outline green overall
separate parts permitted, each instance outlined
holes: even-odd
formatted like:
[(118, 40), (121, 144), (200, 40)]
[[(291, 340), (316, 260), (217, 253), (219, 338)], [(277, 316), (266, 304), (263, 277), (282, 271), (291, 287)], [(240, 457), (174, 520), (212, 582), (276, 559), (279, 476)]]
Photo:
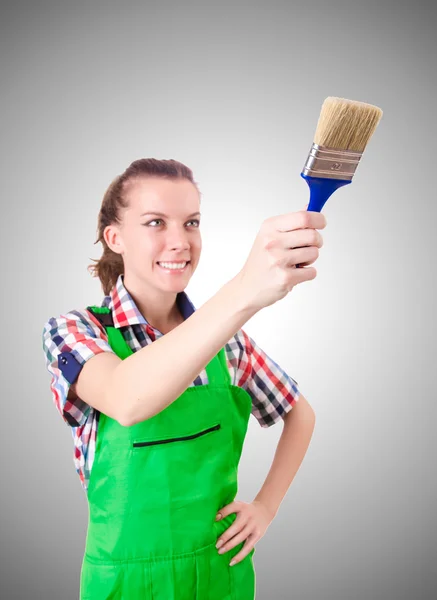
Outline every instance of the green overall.
[[(233, 566), (228, 566), (231, 560), (243, 547), (243, 541), (221, 556), (215, 546), (218, 538), (236, 520), (235, 512), (217, 522), (215, 517), (219, 509), (232, 502), (237, 494), (237, 471), (251, 411), (251, 399), (247, 391), (231, 384), (223, 347), (206, 367), (209, 384), (190, 387), (161, 412), (135, 425), (126, 427), (100, 412), (95, 455), (88, 488), (89, 519), (80, 580), (80, 600), (255, 600), (254, 547), (245, 558)], [(122, 360), (132, 353), (120, 331), (111, 325), (110, 310), (104, 307), (88, 307), (106, 327), (111, 348)], [(171, 364), (167, 375), (171, 378)]]

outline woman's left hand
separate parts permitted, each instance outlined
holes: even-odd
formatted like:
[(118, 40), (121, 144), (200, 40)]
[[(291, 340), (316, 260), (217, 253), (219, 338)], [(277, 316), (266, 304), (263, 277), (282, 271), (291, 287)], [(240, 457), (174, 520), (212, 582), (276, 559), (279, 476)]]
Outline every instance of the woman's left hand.
[(230, 564), (232, 565), (238, 563), (246, 557), (256, 544), (264, 535), (268, 527), (273, 520), (274, 516), (261, 501), (254, 500), (252, 503), (248, 503), (240, 501), (235, 501), (220, 509), (217, 520), (236, 512), (237, 517), (230, 527), (219, 537), (216, 546), (219, 550), (220, 554), (228, 551), (242, 542), (245, 541), (243, 548), (235, 556)]

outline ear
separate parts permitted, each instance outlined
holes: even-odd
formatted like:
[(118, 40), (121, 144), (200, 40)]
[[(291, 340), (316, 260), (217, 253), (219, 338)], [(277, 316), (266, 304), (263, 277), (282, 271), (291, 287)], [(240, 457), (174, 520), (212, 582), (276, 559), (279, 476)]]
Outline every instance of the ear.
[(106, 227), (103, 233), (103, 236), (109, 248), (114, 252), (121, 255), (124, 249), (122, 238), (118, 226), (113, 224)]

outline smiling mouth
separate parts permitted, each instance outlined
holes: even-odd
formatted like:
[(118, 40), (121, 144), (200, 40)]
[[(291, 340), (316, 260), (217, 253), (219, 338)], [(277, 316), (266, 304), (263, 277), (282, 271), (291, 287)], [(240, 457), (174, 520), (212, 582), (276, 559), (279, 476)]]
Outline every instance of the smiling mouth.
[(181, 272), (185, 270), (187, 268), (191, 261), (180, 261), (180, 263), (174, 263), (177, 264), (184, 264), (184, 266), (183, 267), (179, 267), (171, 266), (173, 267), (165, 266), (167, 264), (172, 264), (170, 263), (166, 263), (165, 261), (159, 262), (158, 260), (157, 264), (164, 270), (169, 271)]
[(157, 264), (180, 264), (184, 263), (188, 264), (192, 261), (187, 260), (189, 261), (178, 261), (180, 262), (172, 261), (157, 261)]

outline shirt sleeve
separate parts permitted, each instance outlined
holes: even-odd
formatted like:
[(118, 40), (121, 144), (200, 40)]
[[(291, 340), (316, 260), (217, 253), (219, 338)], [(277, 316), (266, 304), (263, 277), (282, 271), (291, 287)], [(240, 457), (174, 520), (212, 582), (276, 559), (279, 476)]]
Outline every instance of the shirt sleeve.
[(66, 423), (73, 427), (78, 427), (84, 424), (88, 417), (91, 407), (77, 396), (70, 387), (76, 380), (85, 362), (94, 356), (102, 352), (113, 352), (108, 340), (105, 328), (87, 311), (87, 309), (71, 311), (56, 317), (51, 317), (44, 326), (42, 336), (42, 342), (46, 367), (51, 376), (50, 388), (55, 406)]
[(277, 422), (291, 410), (298, 400), (300, 393), (297, 382), (280, 367), (272, 358), (268, 356), (244, 330), (240, 329), (226, 346), (230, 370), (233, 375), (233, 384), (246, 390), (252, 398), (252, 414), (258, 421), (261, 427), (269, 427)]

